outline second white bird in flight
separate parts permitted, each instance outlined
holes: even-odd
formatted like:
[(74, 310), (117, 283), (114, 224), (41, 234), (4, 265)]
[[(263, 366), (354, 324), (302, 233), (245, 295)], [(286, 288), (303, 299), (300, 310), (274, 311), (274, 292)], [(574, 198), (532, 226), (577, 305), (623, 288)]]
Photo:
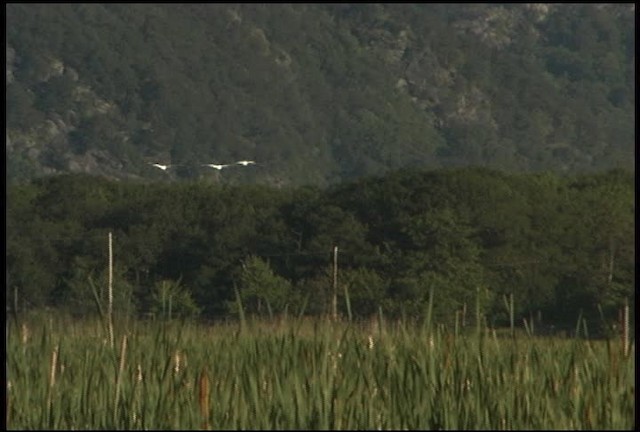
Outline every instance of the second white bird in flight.
[(218, 170), (222, 170), (223, 168), (228, 167), (234, 165), (239, 165), (246, 166), (256, 164), (256, 162), (251, 160), (241, 160), (243, 161), (238, 161), (232, 164), (204, 164), (201, 166), (205, 166), (213, 168)]
[(158, 168), (164, 170), (162, 171), (166, 171), (171, 165), (164, 165), (156, 163), (150, 163), (150, 165), (151, 165)]
[(204, 164), (201, 166), (205, 166), (213, 168), (218, 170), (222, 170), (224, 168), (230, 166), (227, 164)]

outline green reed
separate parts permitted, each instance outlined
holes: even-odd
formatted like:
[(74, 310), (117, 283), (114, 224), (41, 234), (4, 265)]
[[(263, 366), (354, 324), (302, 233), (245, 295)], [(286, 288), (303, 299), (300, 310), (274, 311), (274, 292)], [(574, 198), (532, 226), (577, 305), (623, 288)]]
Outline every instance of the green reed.
[[(404, 429), (629, 429), (634, 426), (635, 356), (633, 348), (625, 357), (619, 341), (596, 341), (518, 336), (503, 338), (479, 324), (470, 334), (449, 332), (443, 327), (384, 319), (380, 310), (373, 330), (367, 324), (297, 319), (263, 321), (244, 316), (242, 332), (239, 324), (200, 325), (176, 322), (136, 322), (128, 329), (116, 328), (116, 347), (111, 349), (99, 322), (63, 320), (24, 320), (28, 336), (19, 328), (10, 328), (7, 351), (8, 373), (8, 429)], [(207, 370), (207, 392), (201, 392), (202, 371)]]

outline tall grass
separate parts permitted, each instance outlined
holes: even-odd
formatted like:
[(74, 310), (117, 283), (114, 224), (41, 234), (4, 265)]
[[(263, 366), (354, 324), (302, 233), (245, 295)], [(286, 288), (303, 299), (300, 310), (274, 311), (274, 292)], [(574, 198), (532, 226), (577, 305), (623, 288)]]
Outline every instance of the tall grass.
[(115, 328), (122, 345), (112, 349), (99, 322), (26, 320), (31, 336), (22, 340), (19, 328), (10, 328), (7, 354), (9, 386), (7, 404), (8, 429), (418, 429), (629, 429), (634, 426), (635, 354), (632, 348), (625, 357), (621, 340), (596, 341), (518, 336), (503, 338), (483, 327), (479, 318), (473, 331), (454, 333), (428, 323), (388, 322), (379, 310), (375, 330), (364, 324), (292, 319), (279, 325), (243, 316), (243, 330), (236, 323), (208, 326), (177, 322), (161, 323), (136, 322), (132, 329)]

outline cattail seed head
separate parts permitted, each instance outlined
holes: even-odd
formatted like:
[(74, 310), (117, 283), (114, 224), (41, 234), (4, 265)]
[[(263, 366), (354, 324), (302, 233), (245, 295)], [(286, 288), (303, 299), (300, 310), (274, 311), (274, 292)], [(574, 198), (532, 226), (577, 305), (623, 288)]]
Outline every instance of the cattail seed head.
[(465, 389), (468, 391), (470, 391), (472, 387), (472, 382), (468, 379), (466, 379), (465, 382)]
[(22, 323), (21, 328), (21, 340), (23, 345), (25, 345), (28, 341), (30, 335), (30, 331), (26, 323)]
[(209, 378), (206, 369), (202, 369), (199, 379), (199, 405), (201, 416), (203, 421), (202, 428), (207, 430), (209, 427), (208, 421), (209, 417)]
[(174, 374), (176, 374), (180, 372), (181, 364), (181, 355), (180, 351), (176, 350), (174, 354)]

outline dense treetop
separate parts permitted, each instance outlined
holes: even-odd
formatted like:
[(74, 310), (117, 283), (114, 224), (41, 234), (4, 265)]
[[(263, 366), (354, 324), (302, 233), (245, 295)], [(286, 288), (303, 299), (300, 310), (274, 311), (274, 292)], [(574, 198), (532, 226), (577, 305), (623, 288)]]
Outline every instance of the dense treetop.
[(593, 326), (602, 326), (600, 310), (608, 322), (614, 322), (624, 301), (633, 301), (635, 281), (634, 204), (634, 175), (621, 170), (561, 177), (554, 174), (507, 174), (482, 167), (431, 171), (401, 170), (382, 177), (363, 178), (324, 189), (309, 187), (277, 189), (260, 185), (221, 185), (199, 180), (170, 183), (118, 182), (80, 174), (48, 177), (9, 188), (7, 238), (8, 299), (23, 308), (54, 306), (84, 313), (95, 311), (93, 294), (105, 293), (108, 231), (113, 233), (117, 311), (141, 314), (161, 310), (160, 299), (172, 298), (174, 314), (201, 314), (207, 317), (222, 317), (237, 313), (236, 288), (248, 313), (266, 314), (294, 313), (327, 314), (333, 290), (333, 247), (338, 246), (339, 312), (347, 314), (345, 299), (348, 292), (351, 313), (357, 318), (368, 317), (382, 309), (386, 315), (422, 317), (431, 289), (435, 297), (434, 319), (449, 325), (459, 311), (473, 308), (480, 297), (483, 315), (496, 326), (507, 322), (504, 299), (513, 295), (517, 319), (544, 316), (543, 322), (574, 325), (581, 311)]
[[(6, 54), (7, 164), (9, 180), (21, 181), (51, 173), (84, 172), (117, 178), (194, 179), (203, 176), (226, 184), (325, 185), (404, 168), (433, 168), (478, 165), (513, 171), (551, 171), (571, 173), (633, 167), (635, 86), (634, 4), (138, 4), (23, 4), (7, 4)], [(199, 166), (203, 163), (225, 163), (241, 159), (255, 159), (263, 165), (215, 173)], [(176, 168), (164, 174), (146, 162), (176, 163)]]

